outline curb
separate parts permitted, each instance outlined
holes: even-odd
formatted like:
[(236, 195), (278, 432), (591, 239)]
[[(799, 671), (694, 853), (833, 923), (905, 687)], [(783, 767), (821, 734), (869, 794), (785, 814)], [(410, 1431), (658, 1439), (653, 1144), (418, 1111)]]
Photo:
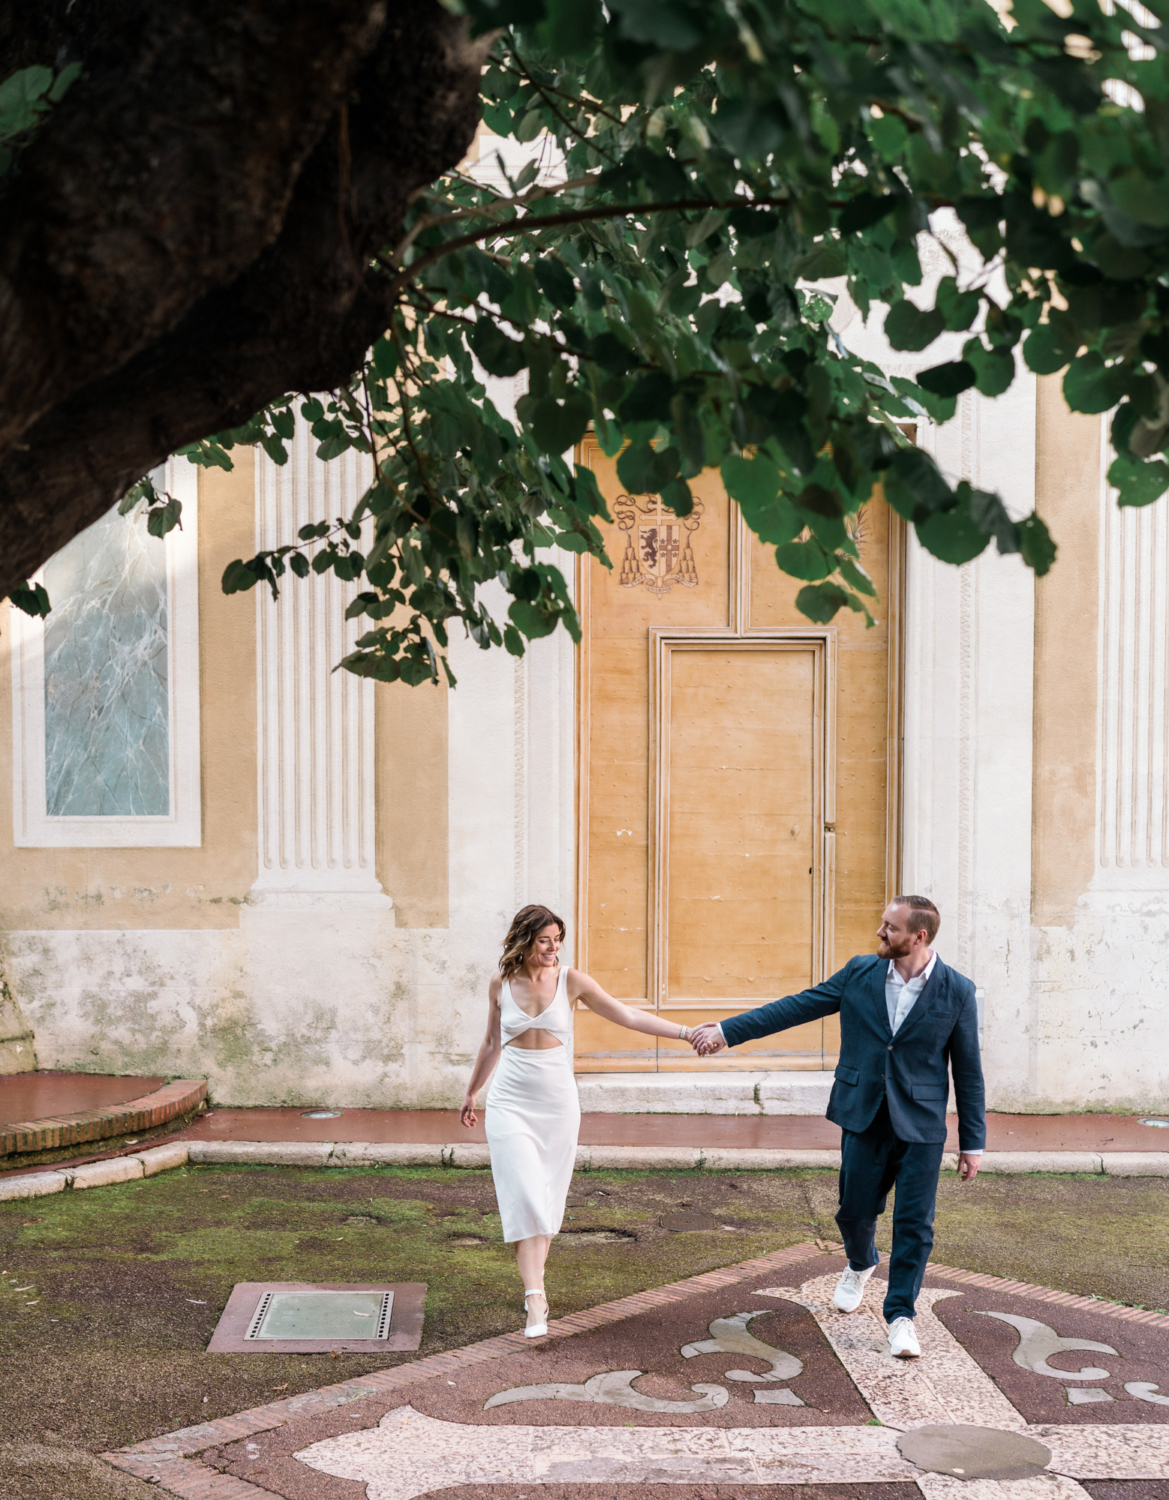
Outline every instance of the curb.
[[(0, 1201), (24, 1199), (135, 1180), (184, 1165), (255, 1165), (342, 1168), (346, 1167), (407, 1166), (480, 1169), (490, 1166), (489, 1147), (478, 1142), (445, 1144), (211, 1141), (176, 1141), (127, 1155), (71, 1168), (0, 1178)], [(657, 1171), (667, 1170), (758, 1171), (840, 1168), (839, 1151), (757, 1148), (713, 1148), (650, 1146), (579, 1146), (576, 1158), (577, 1171), (604, 1170)], [(981, 1171), (991, 1174), (1059, 1173), (1131, 1177), (1169, 1177), (1169, 1152), (1130, 1153), (1048, 1152), (985, 1152)], [(956, 1153), (945, 1154), (942, 1168), (953, 1170), (957, 1165)]]
[(18, 1200), (56, 1194), (68, 1190), (76, 1191), (153, 1176), (162, 1171), (186, 1165), (188, 1161), (188, 1142), (174, 1142), (127, 1155), (70, 1168), (0, 1178), (0, 1201)]

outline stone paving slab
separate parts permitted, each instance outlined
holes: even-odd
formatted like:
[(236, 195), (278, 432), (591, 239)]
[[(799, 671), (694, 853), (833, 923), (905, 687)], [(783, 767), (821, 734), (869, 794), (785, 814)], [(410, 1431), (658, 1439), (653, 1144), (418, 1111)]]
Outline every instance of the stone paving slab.
[[(831, 1308), (831, 1292), (844, 1260), (835, 1249), (806, 1244), (553, 1321), (549, 1338), (530, 1343), (517, 1332), (387, 1369), (103, 1455), (111, 1463), (180, 1496), (225, 1500), (278, 1496), (291, 1500), (407, 1500), (439, 1492), (449, 1500), (616, 1500), (652, 1500), (740, 1500), (745, 1487), (767, 1486), (775, 1500), (1023, 1500), (1169, 1500), (1169, 1317), (942, 1266), (931, 1268), (919, 1304), (920, 1362), (891, 1359), (880, 1318), (881, 1272), (872, 1279), (863, 1309), (847, 1318)], [(1052, 1457), (1039, 1477), (1000, 1481), (922, 1470), (900, 1451), (898, 1437), (928, 1427), (1028, 1436)]]

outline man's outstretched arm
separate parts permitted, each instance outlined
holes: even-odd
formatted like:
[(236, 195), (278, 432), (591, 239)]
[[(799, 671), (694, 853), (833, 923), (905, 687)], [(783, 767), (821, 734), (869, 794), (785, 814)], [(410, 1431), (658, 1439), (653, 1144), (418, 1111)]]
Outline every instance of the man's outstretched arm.
[(708, 1056), (726, 1048), (838, 1012), (852, 961), (821, 984), (794, 995), (785, 997), (719, 1022), (710, 1021), (692, 1029), (690, 1042), (699, 1055)]

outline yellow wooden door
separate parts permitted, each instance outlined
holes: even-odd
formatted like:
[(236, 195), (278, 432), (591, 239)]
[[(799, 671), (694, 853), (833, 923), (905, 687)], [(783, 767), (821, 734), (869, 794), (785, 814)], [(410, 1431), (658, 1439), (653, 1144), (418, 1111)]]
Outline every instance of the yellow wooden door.
[[(751, 538), (714, 472), (693, 483), (695, 514), (681, 523), (653, 498), (623, 495), (613, 463), (588, 441), (580, 457), (594, 469), (615, 521), (604, 529), (612, 570), (584, 559), (577, 578), (583, 631), (578, 674), (578, 960), (612, 995), (687, 1023), (728, 1015), (819, 981), (855, 952), (871, 951), (882, 905), (896, 877), (898, 713), (900, 530), (880, 498), (863, 507), (856, 530), (862, 558), (883, 596), (875, 629), (853, 615), (814, 627), (793, 607), (797, 583), (777, 571), (772, 551)], [(811, 1023), (703, 1062), (684, 1046), (641, 1036), (581, 1011), (576, 1020), (576, 1066), (581, 1072), (832, 1067), (838, 1050), (836, 1020)]]

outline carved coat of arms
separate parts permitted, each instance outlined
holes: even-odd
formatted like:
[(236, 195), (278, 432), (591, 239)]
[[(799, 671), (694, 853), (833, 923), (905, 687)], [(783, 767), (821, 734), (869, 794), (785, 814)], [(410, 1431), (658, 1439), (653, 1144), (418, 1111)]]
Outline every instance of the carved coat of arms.
[(699, 529), (704, 506), (696, 500), (691, 515), (681, 519), (664, 506), (659, 495), (636, 497), (622, 493), (615, 501), (614, 512), (619, 528), (626, 533), (626, 543), (618, 580), (623, 587), (643, 586), (658, 598), (669, 592), (674, 584), (689, 588), (695, 587), (699, 582), (692, 545), (693, 534)]

